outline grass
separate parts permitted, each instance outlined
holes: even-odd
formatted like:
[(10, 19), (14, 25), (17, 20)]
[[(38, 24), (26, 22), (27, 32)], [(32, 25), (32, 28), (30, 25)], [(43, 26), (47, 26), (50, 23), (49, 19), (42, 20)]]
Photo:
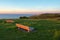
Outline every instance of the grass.
[[(8, 23), (4, 22), (3, 18), (1, 21), (0, 19), (0, 40), (60, 40), (60, 21), (56, 20), (55, 21), (53, 20), (26, 20), (28, 19), (25, 20), (21, 19), (23, 20), (19, 19), (15, 19), (15, 21), (14, 19), (15, 23)], [(15, 24), (18, 23), (29, 26), (36, 28), (36, 32), (28, 32), (30, 33), (26, 32), (23, 32), (19, 30), (17, 30)]]

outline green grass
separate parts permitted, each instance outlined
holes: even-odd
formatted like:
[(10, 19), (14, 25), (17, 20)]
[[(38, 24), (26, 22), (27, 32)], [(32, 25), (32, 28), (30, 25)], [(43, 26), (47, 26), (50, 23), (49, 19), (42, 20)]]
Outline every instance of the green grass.
[[(56, 20), (55, 21), (53, 20), (25, 20), (15, 19), (15, 21), (14, 19), (15, 23), (7, 23), (3, 21), (5, 20), (0, 20), (0, 40), (60, 40), (60, 21)], [(28, 32), (30, 33), (26, 32), (23, 32), (19, 30), (17, 30), (15, 24), (18, 23), (29, 26), (36, 28), (36, 32)]]

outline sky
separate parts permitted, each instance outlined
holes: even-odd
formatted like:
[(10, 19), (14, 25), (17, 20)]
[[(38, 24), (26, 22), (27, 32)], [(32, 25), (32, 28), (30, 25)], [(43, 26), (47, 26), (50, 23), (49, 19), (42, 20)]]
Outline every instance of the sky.
[(9, 13), (7, 14), (12, 13), (21, 13), (19, 14), (24, 13), (35, 13), (48, 12), (60, 12), (60, 0), (0, 0), (0, 14), (3, 13), (1, 14)]

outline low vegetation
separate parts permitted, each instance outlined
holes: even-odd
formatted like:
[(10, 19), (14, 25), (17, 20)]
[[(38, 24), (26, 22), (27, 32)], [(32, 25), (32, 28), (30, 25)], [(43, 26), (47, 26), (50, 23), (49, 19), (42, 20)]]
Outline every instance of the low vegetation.
[(43, 13), (45, 14), (33, 15), (29, 17), (25, 17), (27, 16), (20, 17), (20, 19), (56, 19), (60, 20), (60, 13)]

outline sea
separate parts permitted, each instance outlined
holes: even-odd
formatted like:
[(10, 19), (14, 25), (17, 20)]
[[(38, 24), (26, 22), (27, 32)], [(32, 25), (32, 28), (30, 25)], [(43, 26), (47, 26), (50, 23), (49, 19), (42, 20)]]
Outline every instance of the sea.
[(0, 19), (17, 19), (22, 16), (27, 16), (28, 17), (34, 15), (32, 14), (0, 14)]

